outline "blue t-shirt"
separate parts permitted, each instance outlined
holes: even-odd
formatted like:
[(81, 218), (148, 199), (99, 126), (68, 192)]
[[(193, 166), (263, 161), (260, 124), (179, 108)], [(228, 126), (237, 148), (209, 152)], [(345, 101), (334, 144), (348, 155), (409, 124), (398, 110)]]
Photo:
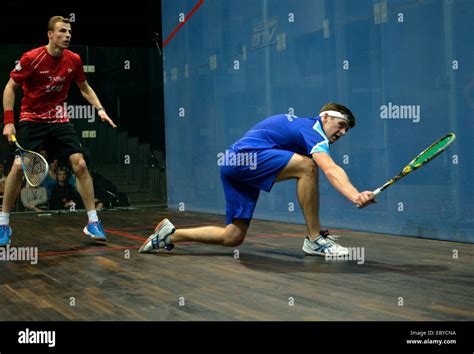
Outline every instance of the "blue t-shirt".
[(276, 149), (292, 151), (301, 155), (309, 156), (316, 152), (324, 152), (330, 156), (329, 141), (322, 128), (321, 120), (319, 116), (315, 118), (301, 118), (293, 115), (285, 114), (268, 117), (256, 125), (234, 144), (230, 147), (235, 151), (267, 149)]

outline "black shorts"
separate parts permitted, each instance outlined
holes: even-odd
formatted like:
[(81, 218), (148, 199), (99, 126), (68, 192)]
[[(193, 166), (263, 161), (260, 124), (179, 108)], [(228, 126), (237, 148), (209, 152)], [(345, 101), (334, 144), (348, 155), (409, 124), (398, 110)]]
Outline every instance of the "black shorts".
[(75, 153), (82, 153), (84, 156), (84, 152), (77, 133), (72, 123), (47, 123), (25, 122), (20, 122), (18, 125), (17, 133), (16, 137), (21, 147), (27, 150), (37, 151), (41, 146), (47, 150), (50, 157), (55, 157), (61, 160), (66, 160), (71, 155)]

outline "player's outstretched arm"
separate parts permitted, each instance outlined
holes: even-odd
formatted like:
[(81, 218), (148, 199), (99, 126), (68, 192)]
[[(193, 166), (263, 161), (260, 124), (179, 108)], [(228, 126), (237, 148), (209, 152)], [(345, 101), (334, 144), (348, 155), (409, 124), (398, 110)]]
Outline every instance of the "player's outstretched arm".
[(3, 94), (4, 123), (3, 135), (11, 142), (11, 135), (16, 134), (14, 123), (13, 109), (15, 100), (15, 91), (20, 85), (10, 78), (10, 79), (6, 85)]
[(334, 162), (332, 158), (327, 154), (323, 152), (318, 152), (312, 154), (314, 160), (318, 166), (325, 174), (329, 181), (337, 191), (343, 195), (358, 207), (361, 208), (368, 206), (370, 204), (375, 202), (373, 194), (371, 191), (360, 192), (353, 186), (344, 170)]
[(93, 106), (98, 109), (98, 114), (102, 121), (106, 122), (114, 128), (117, 127), (110, 117), (108, 116), (106, 112), (103, 108), (98, 97), (95, 92), (86, 80), (81, 82), (76, 82), (80, 90), (83, 97)]

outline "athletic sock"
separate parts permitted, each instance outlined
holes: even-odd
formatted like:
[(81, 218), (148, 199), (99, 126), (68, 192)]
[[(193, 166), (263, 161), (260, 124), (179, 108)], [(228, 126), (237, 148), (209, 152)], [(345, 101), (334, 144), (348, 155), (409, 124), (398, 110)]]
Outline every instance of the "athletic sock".
[(87, 213), (89, 221), (89, 223), (97, 222), (99, 221), (96, 210), (91, 210), (93, 211), (88, 211)]
[(324, 237), (325, 239), (328, 235), (329, 237), (329, 230), (327, 229), (323, 229), (321, 230), (320, 231), (320, 235)]
[(10, 213), (8, 213), (0, 212), (0, 225), (9, 225), (9, 219)]

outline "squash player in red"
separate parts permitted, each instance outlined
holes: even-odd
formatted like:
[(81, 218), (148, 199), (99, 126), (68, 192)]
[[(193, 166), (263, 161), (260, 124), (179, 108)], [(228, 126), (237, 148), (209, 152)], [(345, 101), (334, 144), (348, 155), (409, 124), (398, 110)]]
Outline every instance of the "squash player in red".
[[(80, 56), (68, 49), (72, 35), (70, 20), (59, 16), (54, 16), (49, 20), (47, 33), (49, 41), (48, 45), (31, 50), (25, 53), (10, 74), (10, 78), (3, 93), (4, 123), (3, 135), (11, 142), (12, 135), (16, 134), (21, 146), (28, 150), (37, 150), (44, 142), (53, 140), (60, 156), (68, 159), (77, 178), (77, 187), (86, 208), (88, 217), (88, 223), (82, 231), (93, 240), (99, 242), (106, 242), (107, 239), (96, 212), (93, 185), (84, 157), (79, 138), (65, 110), (65, 104), (72, 81), (75, 81), (85, 99), (98, 110), (98, 114), (101, 120), (116, 128), (115, 124), (105, 111), (93, 89), (87, 83)], [(22, 175), (21, 161), (17, 157), (7, 178), (4, 195), (2, 212), (0, 212), (0, 247), (9, 244), (12, 233), (9, 223), (9, 214), (20, 191)], [(24, 94), (21, 104), (20, 121), (16, 132), (13, 111), (16, 89), (21, 86)]]

